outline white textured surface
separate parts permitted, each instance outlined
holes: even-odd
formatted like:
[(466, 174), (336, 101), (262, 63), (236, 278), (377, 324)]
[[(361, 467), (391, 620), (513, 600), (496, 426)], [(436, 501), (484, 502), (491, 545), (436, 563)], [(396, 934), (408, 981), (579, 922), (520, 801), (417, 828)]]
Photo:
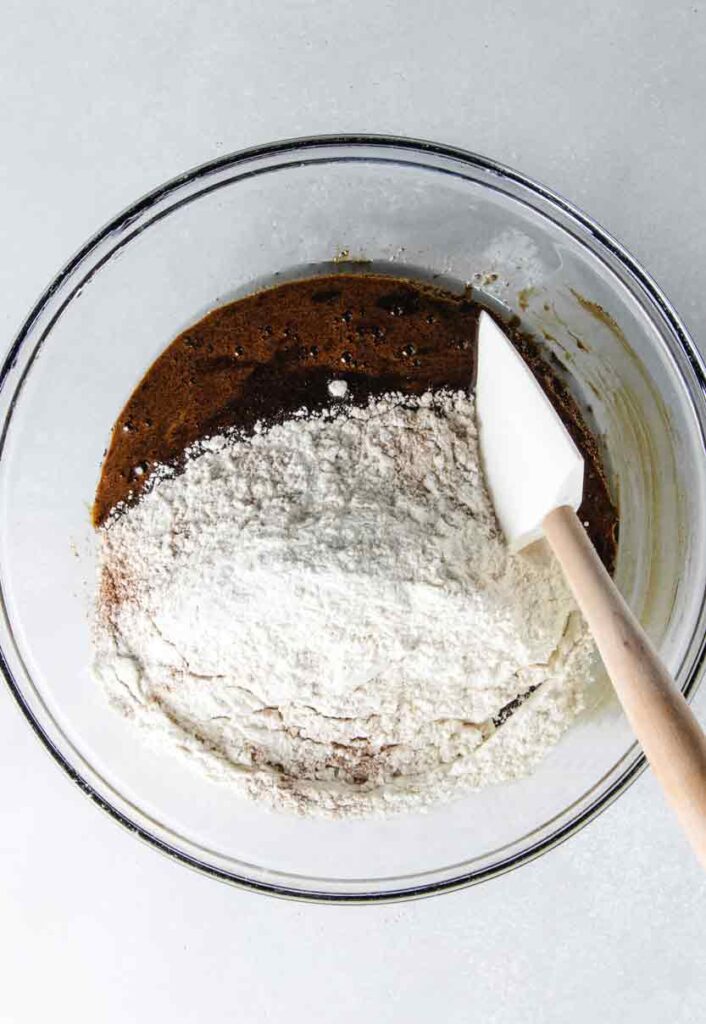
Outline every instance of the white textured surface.
[[(484, 152), (536, 176), (575, 200), (624, 241), (662, 284), (702, 343), (706, 345), (706, 120), (705, 3), (628, 0), (437, 3), (432, 17), (422, 0), (360, 0), (355, 4), (270, 0), (48, 4), (39, 0), (5, 0), (0, 13), (0, 225), (0, 331), (5, 345), (31, 303), (61, 262), (113, 213), (153, 185), (190, 165), (244, 145), (308, 132), (369, 129), (425, 136)], [(528, 867), (475, 889), (413, 904), (365, 908), (306, 907), (238, 893), (189, 872), (139, 844), (98, 813), (50, 762), (3, 688), (0, 692), (0, 959), (2, 970), (1, 1022), (25, 1024), (53, 1017), (80, 1022), (250, 1020), (351, 1021), (538, 1022), (684, 1024), (705, 1019), (703, 879), (648, 775), (576, 838)], [(706, 691), (695, 705), (704, 716)]]
[[(589, 701), (596, 652), (557, 562), (543, 551), (511, 557), (496, 522), (480, 468), (474, 402), (464, 392), (415, 397), (391, 396), (289, 420), (243, 438), (220, 436), (192, 447), (182, 474), (157, 471), (150, 493), (101, 530), (102, 580), (94, 674), (115, 709), (172, 757), (186, 758), (237, 793), (302, 815), (359, 816), (415, 809), (529, 774)], [(497, 730), (494, 718), (534, 686), (540, 691)]]

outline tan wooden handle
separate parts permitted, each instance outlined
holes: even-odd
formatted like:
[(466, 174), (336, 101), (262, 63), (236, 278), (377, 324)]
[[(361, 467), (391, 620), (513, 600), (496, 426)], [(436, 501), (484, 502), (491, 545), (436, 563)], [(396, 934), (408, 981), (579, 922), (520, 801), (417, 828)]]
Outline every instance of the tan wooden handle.
[(547, 539), (561, 565), (578, 604), (589, 626), (620, 701), (649, 762), (702, 864), (706, 867), (706, 737), (688, 704), (654, 650), (644, 631), (618, 591), (573, 510), (564, 506), (551, 512), (542, 523)]

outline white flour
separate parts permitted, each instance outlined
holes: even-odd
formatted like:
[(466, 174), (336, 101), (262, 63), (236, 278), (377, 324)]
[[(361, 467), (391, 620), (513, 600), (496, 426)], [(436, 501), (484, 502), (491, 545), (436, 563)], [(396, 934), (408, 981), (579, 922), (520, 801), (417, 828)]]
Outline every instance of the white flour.
[[(473, 403), (467, 395), (444, 393), (412, 400), (388, 395), (361, 409), (341, 402), (321, 415), (302, 415), (249, 437), (216, 437), (190, 451), (184, 473), (161, 472), (143, 500), (101, 529), (103, 584), (98, 616), (96, 670), (117, 707), (157, 737), (246, 794), (304, 813), (361, 815), (423, 805), (528, 773), (581, 709), (594, 650), (556, 566), (541, 546), (521, 556), (508, 555), (480, 474)], [(499, 713), (510, 701), (542, 683), (541, 689), (509, 717)]]

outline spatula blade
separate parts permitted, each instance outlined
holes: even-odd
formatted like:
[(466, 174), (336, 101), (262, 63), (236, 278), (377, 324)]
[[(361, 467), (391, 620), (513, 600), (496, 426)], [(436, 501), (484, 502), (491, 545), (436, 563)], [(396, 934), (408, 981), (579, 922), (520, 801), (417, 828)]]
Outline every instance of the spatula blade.
[(583, 496), (584, 462), (579, 450), (530, 369), (514, 346), (489, 314), (482, 312), (479, 319), (476, 394), (476, 409), (478, 420), (481, 457), (486, 481), (500, 525), (512, 550), (517, 552), (542, 536), (542, 523), (547, 514), (559, 506), (568, 505), (577, 511)]

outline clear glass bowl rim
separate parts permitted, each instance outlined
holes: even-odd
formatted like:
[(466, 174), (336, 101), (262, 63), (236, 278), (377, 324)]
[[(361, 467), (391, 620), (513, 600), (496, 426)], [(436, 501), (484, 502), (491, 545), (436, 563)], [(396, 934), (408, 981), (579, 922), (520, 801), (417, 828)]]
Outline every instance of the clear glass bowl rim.
[[(9, 383), (9, 378), (25, 346), (33, 340), (33, 331), (39, 320), (59, 300), (36, 348), (47, 338), (55, 320), (81, 288), (71, 286), (75, 274), (111, 236), (116, 236), (175, 193), (228, 168), (279, 155), (291, 158), (313, 149), (359, 151), (358, 159), (364, 159), (363, 150), (387, 150), (387, 162), (394, 162), (394, 151), (454, 161), (492, 174), (499, 179), (514, 183), (590, 234), (596, 255), (608, 254), (638, 283), (659, 310), (695, 376), (701, 401), (706, 403), (706, 366), (684, 323), (657, 284), (623, 246), (586, 214), (556, 192), (513, 169), (474, 152), (425, 140), (387, 135), (361, 134), (330, 134), (282, 140), (240, 150), (195, 167), (158, 186), (123, 211), (89, 239), (55, 276), (31, 309), (11, 345), (0, 372), (0, 396)], [(0, 670), (16, 702), (46, 750), (83, 793), (131, 833), (173, 859), (204, 874), (246, 890), (308, 902), (331, 903), (391, 902), (433, 895), (473, 885), (519, 867), (564, 842), (596, 817), (631, 785), (647, 765), (636, 744), (622, 759), (628, 762), (622, 773), (579, 814), (545, 837), (516, 853), (487, 867), (466, 871), (450, 879), (371, 892), (349, 892), (301, 889), (238, 875), (208, 864), (170, 845), (107, 801), (76, 769), (53, 741), (26, 700), (0, 646)], [(703, 641), (683, 693), (690, 698), (698, 687), (706, 657), (706, 645)], [(0, 458), (18, 392), (33, 361), (31, 357), (12, 394), (0, 435)], [(10, 635), (13, 631), (6, 616), (0, 577), (0, 604)], [(91, 275), (101, 268), (102, 258), (91, 268)], [(429, 170), (440, 169), (428, 163)], [(291, 162), (277, 169), (293, 166)]]

